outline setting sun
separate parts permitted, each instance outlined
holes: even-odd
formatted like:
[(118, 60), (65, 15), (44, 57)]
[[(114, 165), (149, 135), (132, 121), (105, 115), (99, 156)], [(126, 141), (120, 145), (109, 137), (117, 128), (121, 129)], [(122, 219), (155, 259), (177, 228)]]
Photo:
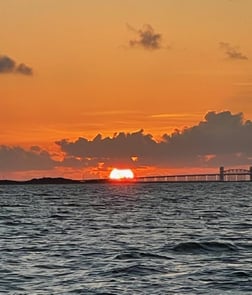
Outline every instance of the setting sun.
[(119, 180), (132, 179), (134, 178), (134, 174), (132, 170), (130, 169), (120, 169), (114, 168), (111, 172), (109, 176), (110, 179), (115, 180)]

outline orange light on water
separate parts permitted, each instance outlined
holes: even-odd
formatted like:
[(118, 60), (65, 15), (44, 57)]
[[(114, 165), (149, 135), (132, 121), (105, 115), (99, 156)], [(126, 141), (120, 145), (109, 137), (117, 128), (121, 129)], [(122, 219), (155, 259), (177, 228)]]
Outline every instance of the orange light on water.
[(123, 180), (132, 179), (134, 178), (134, 174), (132, 170), (130, 169), (120, 169), (114, 168), (110, 173), (109, 178), (112, 180)]

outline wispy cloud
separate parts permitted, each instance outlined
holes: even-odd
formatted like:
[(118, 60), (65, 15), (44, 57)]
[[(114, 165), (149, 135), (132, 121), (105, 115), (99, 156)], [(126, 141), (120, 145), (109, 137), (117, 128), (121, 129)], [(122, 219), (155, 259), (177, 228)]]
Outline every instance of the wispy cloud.
[(16, 67), (16, 72), (20, 74), (27, 75), (32, 75), (33, 73), (33, 72), (32, 68), (22, 63), (20, 64)]
[(226, 42), (220, 42), (219, 44), (220, 48), (224, 51), (228, 59), (235, 60), (248, 60), (248, 57), (239, 50), (239, 47), (233, 46)]
[(0, 55), (0, 74), (15, 73), (29, 76), (33, 74), (33, 72), (32, 68), (28, 66), (23, 63), (18, 64), (11, 58), (5, 55)]
[(136, 47), (140, 47), (149, 50), (157, 50), (162, 48), (162, 34), (158, 33), (155, 32), (153, 28), (150, 24), (147, 24), (143, 25), (142, 29), (136, 29), (128, 24), (127, 25), (128, 29), (133, 32), (137, 35), (137, 39), (131, 39), (129, 42), (129, 46), (132, 48)]
[(156, 119), (161, 118), (182, 118), (195, 117), (199, 117), (200, 115), (200, 114), (178, 113), (162, 113), (160, 114), (155, 114), (151, 115), (151, 118), (158, 118)]

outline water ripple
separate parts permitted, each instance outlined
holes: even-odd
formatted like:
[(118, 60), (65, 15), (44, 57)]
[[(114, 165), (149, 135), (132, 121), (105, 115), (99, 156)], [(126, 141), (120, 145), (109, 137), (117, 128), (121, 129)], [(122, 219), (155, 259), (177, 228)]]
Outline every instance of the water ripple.
[(0, 195), (0, 294), (39, 294), (86, 294), (90, 295), (105, 294), (180, 294), (236, 294), (252, 294), (252, 245), (251, 241), (252, 199), (251, 191), (252, 183), (194, 183), (174, 184), (113, 184), (1, 186)]
[(180, 253), (193, 253), (195, 254), (207, 252), (219, 252), (234, 251), (238, 251), (238, 247), (237, 247), (233, 244), (229, 243), (225, 243), (213, 241), (209, 241), (211, 242), (184, 242), (180, 243), (172, 248), (173, 251)]

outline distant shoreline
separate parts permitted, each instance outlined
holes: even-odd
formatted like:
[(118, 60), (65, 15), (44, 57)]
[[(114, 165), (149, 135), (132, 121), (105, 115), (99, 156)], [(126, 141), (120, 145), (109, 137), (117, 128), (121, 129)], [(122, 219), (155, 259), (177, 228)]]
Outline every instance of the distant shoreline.
[(3, 185), (57, 185), (80, 184), (84, 185), (85, 184), (106, 184), (113, 183), (111, 184), (144, 183), (221, 183), (234, 182), (247, 183), (252, 181), (244, 180), (232, 180), (224, 181), (216, 179), (217, 180), (165, 180), (161, 179), (157, 180), (152, 180), (148, 179), (138, 178), (132, 180), (130, 179), (116, 180), (112, 180), (108, 178), (106, 179), (94, 179), (76, 180), (65, 178), (58, 177), (58, 178), (45, 177), (41, 178), (35, 178), (28, 180), (7, 180), (9, 179), (0, 180), (0, 186)]
[(28, 180), (10, 180), (6, 179), (0, 180), (0, 185), (24, 185), (35, 184), (33, 185), (40, 184), (78, 184), (93, 183), (97, 183), (124, 182), (133, 182), (129, 180), (117, 181), (113, 181), (109, 179), (90, 179), (80, 180), (76, 180), (65, 178), (60, 177), (56, 178), (46, 177), (42, 177), (44, 178), (35, 178)]
[(74, 184), (83, 183), (83, 181), (64, 178), (59, 177), (57, 178), (45, 177), (43, 178), (35, 178), (28, 180), (0, 180), (0, 185), (14, 185), (31, 184)]
[(81, 183), (81, 181), (64, 178), (57, 178), (46, 177), (42, 178), (35, 178), (28, 180), (7, 180), (9, 179), (4, 180), (0, 180), (0, 185), (19, 184), (66, 184)]

